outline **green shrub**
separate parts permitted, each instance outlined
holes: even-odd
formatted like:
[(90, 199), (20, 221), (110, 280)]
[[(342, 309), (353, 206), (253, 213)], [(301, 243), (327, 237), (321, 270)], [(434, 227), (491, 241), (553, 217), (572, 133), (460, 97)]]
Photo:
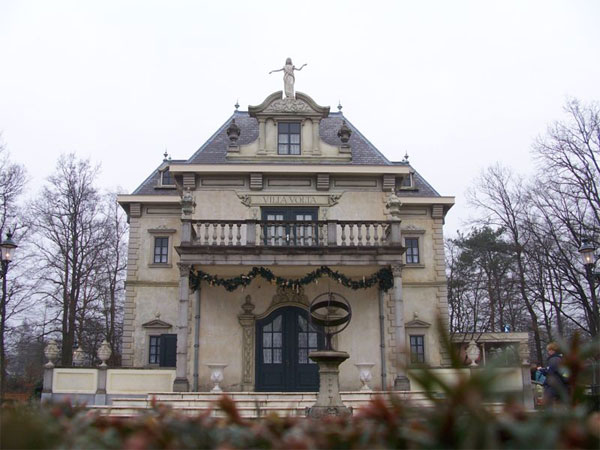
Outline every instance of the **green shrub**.
[(432, 408), (412, 408), (397, 397), (377, 398), (349, 417), (319, 420), (271, 416), (258, 420), (244, 420), (229, 397), (221, 397), (218, 407), (226, 413), (224, 418), (211, 417), (209, 413), (193, 416), (183, 415), (163, 405), (156, 405), (145, 414), (129, 419), (101, 416), (80, 406), (73, 406), (67, 403), (36, 406), (8, 406), (3, 409), (0, 427), (2, 448), (117, 449), (257, 448), (262, 449), (362, 449), (385, 448), (440, 449), (504, 448), (509, 449), (600, 448), (600, 413), (591, 410), (584, 400), (584, 393), (577, 381), (586, 370), (586, 363), (597, 351), (593, 345), (583, 346), (576, 338), (565, 352), (564, 361), (571, 373), (569, 397), (560, 405), (540, 411), (528, 411), (517, 401), (507, 398), (502, 411), (493, 413), (484, 403), (492, 388), (495, 376), (493, 369), (478, 371), (472, 376), (459, 379), (453, 386), (447, 385), (430, 370), (425, 369), (418, 375), (420, 384), (426, 387)]

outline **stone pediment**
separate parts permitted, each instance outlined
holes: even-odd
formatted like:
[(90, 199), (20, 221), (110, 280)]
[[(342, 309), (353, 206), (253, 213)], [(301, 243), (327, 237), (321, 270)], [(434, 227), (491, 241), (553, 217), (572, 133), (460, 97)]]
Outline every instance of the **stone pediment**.
[(168, 323), (157, 318), (143, 324), (142, 325), (143, 328), (158, 329), (167, 329), (172, 328), (172, 325)]
[(330, 108), (318, 105), (314, 100), (307, 95), (297, 91), (295, 98), (284, 98), (281, 90), (268, 96), (260, 105), (247, 107), (250, 117), (263, 117), (267, 116), (271, 117), (280, 115), (287, 116), (316, 117), (328, 117)]
[(416, 318), (405, 324), (405, 328), (427, 328), (431, 326), (431, 324), (420, 319)]

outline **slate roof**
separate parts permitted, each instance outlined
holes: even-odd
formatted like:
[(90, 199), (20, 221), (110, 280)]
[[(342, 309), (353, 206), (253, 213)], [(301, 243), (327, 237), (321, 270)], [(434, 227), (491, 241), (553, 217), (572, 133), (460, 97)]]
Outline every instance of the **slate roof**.
[[(258, 139), (258, 120), (249, 116), (248, 111), (235, 111), (221, 126), (187, 161), (183, 160), (170, 161), (179, 164), (248, 164), (248, 162), (232, 161), (226, 158), (229, 141), (226, 131), (233, 118), (242, 131), (238, 141), (239, 146), (249, 144)], [(321, 119), (319, 131), (321, 139), (328, 144), (336, 146), (341, 145), (337, 133), (344, 119), (352, 132), (349, 143), (352, 154), (352, 160), (344, 162), (333, 162), (322, 165), (377, 165), (390, 166), (407, 164), (400, 162), (391, 162), (340, 112), (331, 112), (328, 117)], [(177, 190), (157, 188), (159, 181), (159, 166), (133, 193), (133, 195), (178, 195)], [(439, 196), (440, 194), (415, 171), (413, 179), (417, 189), (402, 191), (402, 196), (419, 197)], [(289, 164), (293, 165), (302, 164), (298, 162), (276, 162), (270, 164)], [(262, 160), (260, 164), (268, 164)]]

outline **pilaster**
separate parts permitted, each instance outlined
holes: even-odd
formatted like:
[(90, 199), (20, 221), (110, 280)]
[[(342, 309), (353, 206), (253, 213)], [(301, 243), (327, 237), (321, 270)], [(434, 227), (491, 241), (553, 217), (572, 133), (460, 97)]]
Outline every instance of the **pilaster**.
[(190, 305), (189, 298), (189, 279), (190, 265), (186, 264), (178, 263), (180, 273), (179, 286), (178, 321), (177, 322), (177, 343), (176, 366), (176, 377), (173, 388), (174, 392), (184, 392), (189, 391), (189, 382), (187, 377), (188, 353), (189, 317), (189, 309)]
[(402, 264), (396, 264), (391, 266), (394, 279), (393, 295), (394, 301), (395, 325), (394, 323), (395, 333), (395, 339), (397, 359), (397, 368), (398, 372), (394, 381), (394, 390), (410, 390), (410, 383), (405, 373), (405, 369), (407, 364), (406, 351), (405, 326), (404, 313), (404, 306), (402, 280)]
[(242, 338), (242, 391), (254, 391), (255, 381), (255, 368), (254, 364), (255, 360), (255, 356), (254, 352), (255, 346), (255, 328), (256, 316), (253, 312), (255, 306), (251, 300), (251, 296), (247, 295), (242, 306), (243, 312), (238, 315), (239, 322), (243, 329)]

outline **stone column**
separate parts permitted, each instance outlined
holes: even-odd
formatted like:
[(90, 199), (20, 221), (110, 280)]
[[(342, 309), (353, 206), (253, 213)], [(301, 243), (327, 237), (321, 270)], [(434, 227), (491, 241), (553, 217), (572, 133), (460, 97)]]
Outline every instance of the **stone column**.
[(410, 390), (410, 382), (406, 375), (405, 371), (407, 363), (404, 314), (404, 308), (402, 284), (402, 264), (391, 265), (394, 280), (393, 295), (395, 310), (395, 334), (397, 359), (396, 360), (398, 373), (394, 381), (394, 390), (399, 390), (403, 391)]
[(187, 368), (188, 336), (189, 332), (188, 325), (189, 320), (188, 316), (189, 304), (189, 279), (190, 265), (186, 264), (178, 263), (180, 273), (177, 329), (176, 377), (173, 388), (174, 392), (185, 392), (189, 391), (189, 382), (187, 378)]
[(254, 391), (255, 383), (254, 377), (255, 373), (255, 368), (254, 363), (255, 359), (254, 348), (255, 326), (256, 316), (253, 312), (255, 306), (251, 300), (251, 295), (246, 295), (245, 302), (242, 306), (243, 312), (238, 315), (239, 322), (243, 329), (242, 354), (242, 391)]

